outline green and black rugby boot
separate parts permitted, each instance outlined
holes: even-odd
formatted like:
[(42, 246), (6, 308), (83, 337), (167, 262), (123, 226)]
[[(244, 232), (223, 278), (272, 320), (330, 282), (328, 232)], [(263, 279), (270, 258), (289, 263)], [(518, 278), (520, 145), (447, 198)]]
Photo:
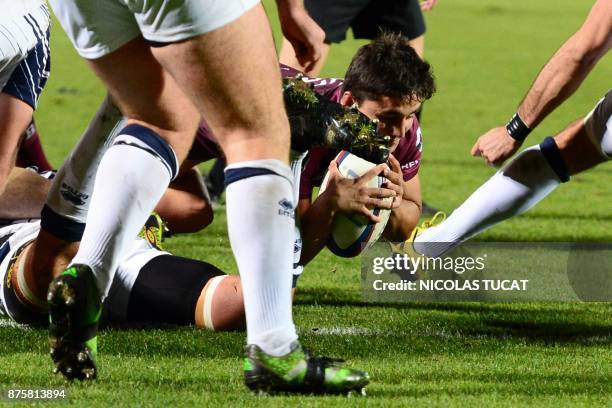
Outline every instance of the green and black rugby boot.
[(244, 366), (246, 386), (252, 390), (267, 393), (283, 392), (309, 394), (346, 394), (359, 393), (365, 396), (365, 387), (369, 382), (369, 375), (363, 371), (343, 367), (337, 364), (343, 360), (312, 356), (297, 341), (292, 344), (290, 352), (284, 356), (278, 357), (268, 355), (255, 345), (247, 345)]
[(364, 159), (377, 164), (386, 162), (389, 155), (389, 146), (391, 142), (391, 137), (381, 134), (378, 128), (378, 122), (371, 120), (356, 109), (348, 109), (324, 96), (318, 94), (311, 85), (303, 81), (301, 76), (283, 79), (283, 91), (285, 106), (290, 125), (292, 149), (301, 152), (308, 150), (314, 146), (322, 146), (348, 151)]
[(49, 336), (50, 354), (55, 366), (54, 372), (61, 372), (67, 379), (92, 380), (97, 377), (97, 370), (95, 362), (97, 351), (97, 328), (102, 309), (100, 295), (98, 291), (92, 271), (88, 266), (76, 264), (68, 268), (51, 282), (47, 296), (50, 316)]

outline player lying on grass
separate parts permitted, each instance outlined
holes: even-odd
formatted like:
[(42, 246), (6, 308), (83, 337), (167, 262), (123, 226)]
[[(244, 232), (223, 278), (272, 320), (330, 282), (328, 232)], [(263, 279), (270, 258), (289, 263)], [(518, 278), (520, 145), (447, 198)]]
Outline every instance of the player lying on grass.
[[(114, 136), (124, 127), (119, 112), (107, 98), (77, 145), (58, 173), (42, 211), (41, 229), (33, 246), (33, 272), (58, 276), (67, 265), (72, 254), (71, 248), (82, 239), (86, 224), (103, 222), (103, 218), (87, 217), (95, 179), (100, 180), (100, 175), (97, 171), (101, 158), (109, 145), (118, 143)], [(310, 144), (325, 144), (362, 151), (366, 155), (370, 150), (375, 160), (383, 160), (387, 157), (389, 137), (381, 136), (373, 122), (357, 112), (346, 109), (323, 98), (316, 98), (307, 106), (297, 106), (295, 111), (290, 111), (288, 115), (292, 125), (292, 138), (296, 138), (297, 147), (308, 148)], [(90, 343), (80, 348), (83, 343), (78, 336), (66, 342), (62, 341), (65, 325), (61, 319), (50, 325), (50, 344), (53, 351), (64, 346), (71, 348), (74, 343), (85, 353), (84, 361), (76, 361), (76, 353), (70, 353), (70, 363), (80, 367), (76, 370), (64, 363), (63, 354), (54, 354), (53, 359), (68, 378), (91, 379), (96, 377), (94, 358), (97, 346), (93, 336)], [(310, 354), (302, 354), (310, 367), (318, 367), (316, 372), (300, 371), (298, 379), (310, 378), (322, 387), (321, 393), (328, 385), (338, 392), (355, 387), (361, 388), (367, 380), (365, 373), (342, 368), (327, 360), (311, 360)], [(63, 304), (72, 302), (74, 294), (84, 289), (65, 289), (63, 281), (73, 275), (67, 273), (50, 285), (51, 301), (60, 293)], [(257, 348), (250, 347), (249, 358), (256, 368), (248, 371), (249, 379), (263, 368), (253, 353), (266, 357)], [(283, 200), (277, 203), (273, 213), (279, 215), (278, 205), (292, 207), (287, 216), (293, 226), (293, 201)], [(293, 350), (300, 356), (299, 345), (292, 343)], [(292, 85), (290, 80), (288, 92), (301, 83)], [(291, 93), (299, 100), (302, 92)], [(53, 319), (53, 305), (49, 310)], [(279, 357), (280, 361), (292, 357)], [(61, 295), (62, 290), (70, 291)], [(257, 284), (267, 284), (263, 280)], [(97, 325), (97, 317), (92, 324)], [(302, 365), (298, 359), (295, 364)], [(290, 279), (290, 270), (286, 275)], [(90, 334), (90, 330), (81, 330)], [(295, 236), (291, 233), (291, 241)], [(278, 359), (270, 357), (274, 362)]]
[[(365, 215), (375, 221), (379, 220), (366, 207), (384, 206), (382, 199), (394, 195), (393, 210), (385, 234), (388, 239), (402, 241), (409, 236), (421, 215), (421, 198), (418, 171), (421, 159), (422, 141), (421, 130), (414, 114), (422, 102), (432, 96), (435, 86), (429, 64), (421, 60), (402, 36), (386, 34), (360, 49), (353, 59), (344, 80), (332, 78), (314, 78), (302, 77), (302, 81), (310, 84), (316, 93), (347, 108), (355, 107), (364, 115), (379, 122), (379, 131), (391, 138), (390, 150), (394, 154), (389, 158), (388, 166), (381, 165), (357, 181), (340, 177), (333, 160), (337, 153), (338, 149), (318, 147), (311, 149), (301, 176), (298, 213), (301, 219), (304, 247), (302, 262), (308, 262), (321, 250), (327, 240), (331, 218), (338, 211)], [(177, 230), (173, 225), (202, 229), (212, 221), (212, 209), (202, 188), (184, 188), (181, 199), (168, 192), (155, 210), (169, 220), (171, 230)], [(220, 153), (215, 137), (204, 122), (199, 128), (195, 141), (183, 166), (184, 172), (200, 163), (218, 157)], [(321, 180), (328, 167), (335, 174), (327, 191), (311, 204), (312, 190)], [(389, 181), (385, 190), (366, 190), (361, 187), (368, 179), (377, 176), (382, 170)], [(296, 77), (300, 74), (290, 67), (282, 66), (281, 72), (284, 79)], [(196, 187), (195, 181), (188, 184)]]
[[(546, 197), (562, 183), (569, 181), (571, 176), (592, 168), (612, 158), (612, 90), (608, 92), (585, 118), (576, 120), (554, 137), (548, 137), (540, 144), (527, 148), (473, 193), (446, 221), (425, 231), (415, 238), (414, 247), (418, 252), (431, 256), (438, 256), (462, 242), (504, 220), (526, 211)], [(612, 1), (598, 0), (580, 29), (566, 41), (543, 68), (512, 119), (506, 126), (492, 129), (479, 138), (472, 152), (483, 157), (488, 163), (497, 164), (501, 163), (518, 149), (531, 130), (576, 90), (595, 65), (612, 47)]]
[[(192, 325), (213, 330), (244, 328), (244, 310), (239, 276), (230, 276), (211, 264), (192, 259), (178, 257), (157, 248), (143, 238), (136, 238), (130, 245), (115, 274), (103, 311), (102, 321), (109, 324), (128, 324), (132, 323)], [(49, 190), (50, 180), (30, 170), (14, 169), (10, 176), (5, 193), (0, 196), (0, 216), (2, 223), (0, 230), (0, 315), (5, 315), (20, 324), (48, 325), (47, 304), (45, 299), (48, 286), (54, 276), (50, 274), (35, 273), (32, 267), (33, 243), (40, 229), (40, 221), (32, 219), (16, 219), (33, 213), (37, 202), (39, 213), (44, 201), (44, 192)], [(78, 244), (74, 242), (70, 249), (75, 252)], [(29, 203), (25, 208), (20, 203)], [(63, 256), (69, 256), (69, 250)]]
[[(328, 148), (314, 148), (310, 153), (301, 176), (298, 212), (301, 224), (303, 247), (300, 264), (307, 264), (327, 244), (334, 215), (339, 212), (362, 215), (375, 222), (380, 220), (369, 210), (373, 207), (385, 207), (383, 198), (394, 196), (390, 217), (383, 235), (391, 241), (403, 241), (407, 239), (421, 216), (421, 194), (418, 170), (420, 165), (422, 148), (422, 133), (415, 115), (422, 102), (430, 98), (435, 90), (435, 84), (429, 64), (420, 58), (405, 38), (395, 34), (386, 34), (359, 49), (353, 58), (343, 81), (314, 80), (315, 90), (320, 90), (344, 106), (354, 106), (369, 118), (378, 120), (380, 132), (391, 137), (390, 156), (384, 174), (388, 181), (383, 189), (368, 189), (364, 187), (368, 180), (378, 175), (381, 170), (378, 166), (355, 180), (342, 177), (334, 160), (339, 150)], [(312, 201), (313, 188), (320, 184), (327, 169), (331, 175), (325, 192)]]

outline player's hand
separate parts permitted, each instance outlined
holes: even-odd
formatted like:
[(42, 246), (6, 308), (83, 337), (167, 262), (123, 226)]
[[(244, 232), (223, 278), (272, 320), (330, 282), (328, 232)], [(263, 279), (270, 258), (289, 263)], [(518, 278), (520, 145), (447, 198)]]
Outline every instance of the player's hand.
[(392, 154), (389, 157), (388, 163), (390, 167), (389, 169), (385, 170), (384, 175), (387, 180), (383, 186), (388, 189), (394, 190), (396, 194), (393, 200), (391, 209), (397, 208), (401, 205), (403, 197), (403, 176), (400, 163)]
[(427, 11), (431, 10), (435, 6), (438, 1), (439, 0), (421, 0), (421, 10), (423, 11)]
[(306, 72), (312, 69), (318, 60), (322, 57), (325, 37), (325, 33), (313, 19), (308, 14), (301, 2), (277, 0), (277, 3), (282, 31), (284, 36), (292, 45), (295, 51), (297, 59)]
[(384, 199), (391, 197), (396, 197), (396, 191), (388, 188), (376, 188), (368, 187), (368, 183), (371, 179), (390, 169), (386, 164), (380, 164), (374, 167), (356, 179), (347, 178), (340, 175), (337, 163), (334, 159), (330, 164), (328, 169), (330, 177), (326, 189), (331, 194), (330, 199), (333, 209), (338, 212), (358, 214), (366, 217), (369, 221), (378, 222), (381, 220), (380, 216), (374, 215), (371, 209), (375, 207), (391, 209), (393, 205)]
[(490, 165), (499, 166), (508, 158), (512, 156), (520, 147), (521, 143), (514, 139), (508, 134), (505, 126), (501, 126), (490, 130), (481, 136), (479, 138), (472, 148), (471, 152), (472, 156), (481, 157)]

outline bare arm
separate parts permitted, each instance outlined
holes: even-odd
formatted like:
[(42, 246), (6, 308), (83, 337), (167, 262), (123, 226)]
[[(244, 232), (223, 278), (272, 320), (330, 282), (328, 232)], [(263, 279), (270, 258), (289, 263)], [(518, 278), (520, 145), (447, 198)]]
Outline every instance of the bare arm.
[(419, 176), (417, 175), (411, 179), (402, 183), (403, 191), (402, 199), (400, 205), (392, 210), (386, 227), (384, 233), (385, 238), (394, 242), (402, 242), (409, 238), (421, 215), (422, 209), (421, 193)]
[[(551, 112), (574, 93), (598, 61), (612, 46), (612, 1), (606, 0), (598, 0), (593, 7), (587, 18), (578, 31), (567, 40), (551, 58), (538, 75), (525, 97), (519, 106), (518, 111), (519, 116), (528, 127), (533, 129)], [(481, 156), (489, 164), (500, 165), (520, 148), (522, 142), (516, 140), (510, 136), (505, 126), (499, 126), (488, 131), (478, 138), (470, 153), (475, 156)]]
[(292, 45), (298, 61), (307, 71), (313, 68), (324, 52), (325, 43), (324, 45), (325, 33), (318, 25), (308, 14), (303, 5), (303, 0), (276, 0), (282, 31), (284, 36)]
[(612, 46), (612, 3), (608, 0), (599, 0), (592, 8), (587, 18), (579, 30), (567, 40), (551, 58), (539, 74), (518, 109), (519, 114), (525, 123), (533, 129), (551, 112), (574, 93), (599, 60)]

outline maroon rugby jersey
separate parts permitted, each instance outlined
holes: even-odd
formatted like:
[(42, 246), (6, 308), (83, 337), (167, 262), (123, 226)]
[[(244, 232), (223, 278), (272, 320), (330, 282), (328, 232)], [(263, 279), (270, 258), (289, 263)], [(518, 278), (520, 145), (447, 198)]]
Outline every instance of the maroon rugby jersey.
[[(401, 166), (404, 181), (410, 180), (417, 174), (420, 165), (422, 148), (422, 135), (420, 126), (418, 120), (415, 118), (411, 127), (400, 141), (397, 148), (392, 153), (399, 162)], [(301, 175), (300, 186), (300, 199), (305, 198), (310, 199), (314, 187), (320, 185), (330, 163), (334, 159), (338, 152), (330, 148), (318, 147), (310, 150), (306, 159), (306, 163)], [(339, 102), (342, 94), (341, 87), (343, 81), (336, 79), (314, 79), (308, 78), (306, 81), (313, 84), (315, 90), (319, 93), (328, 97), (335, 102)], [(298, 71), (292, 70), (294, 74)]]
[[(415, 119), (411, 128), (401, 140), (393, 154), (401, 165), (404, 181), (411, 180), (417, 173), (420, 165), (422, 145), (421, 129), (417, 120)], [(300, 191), (300, 198), (310, 198), (313, 187), (320, 184), (329, 164), (339, 152), (332, 149), (318, 147), (311, 150), (306, 160), (306, 164), (301, 176)], [(223, 156), (213, 133), (206, 123), (202, 121), (198, 129), (194, 143), (188, 155), (188, 159), (200, 162)], [(335, 102), (339, 102), (342, 95), (341, 85), (344, 81), (333, 78), (312, 78), (304, 77), (304, 81), (311, 83), (315, 91)], [(300, 72), (290, 67), (281, 64), (281, 77), (296, 77)]]

